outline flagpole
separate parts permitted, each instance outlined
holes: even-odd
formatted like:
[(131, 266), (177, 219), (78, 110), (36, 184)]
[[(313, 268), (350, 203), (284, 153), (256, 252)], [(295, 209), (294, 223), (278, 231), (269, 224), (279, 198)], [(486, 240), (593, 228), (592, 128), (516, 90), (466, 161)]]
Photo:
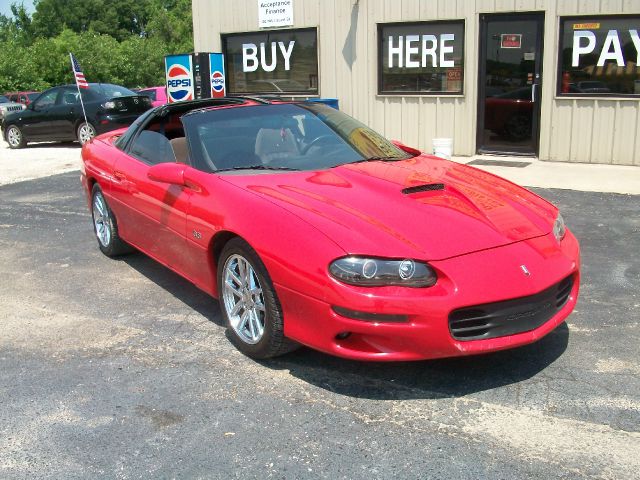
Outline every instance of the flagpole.
[(86, 125), (89, 126), (89, 122), (88, 122), (84, 105), (81, 92), (75, 73), (75, 69), (73, 61), (73, 56), (71, 52), (69, 52), (70, 56), (70, 60), (72, 65), (72, 70), (74, 74), (74, 79), (77, 87), (81, 105), (82, 110)]

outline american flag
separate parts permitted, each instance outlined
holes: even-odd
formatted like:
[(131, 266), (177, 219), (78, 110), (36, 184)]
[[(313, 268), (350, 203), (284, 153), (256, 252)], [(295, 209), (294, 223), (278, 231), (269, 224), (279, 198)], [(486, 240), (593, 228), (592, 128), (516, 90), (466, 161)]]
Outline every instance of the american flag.
[(89, 85), (85, 78), (80, 65), (71, 52), (70, 54), (72, 66), (78, 88), (84, 88), (88, 89)]

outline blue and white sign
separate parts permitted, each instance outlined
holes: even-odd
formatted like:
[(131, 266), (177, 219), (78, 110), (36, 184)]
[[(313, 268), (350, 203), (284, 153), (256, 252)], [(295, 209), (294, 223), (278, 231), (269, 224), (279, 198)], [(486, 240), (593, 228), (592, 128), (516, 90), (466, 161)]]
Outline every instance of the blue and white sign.
[(209, 53), (209, 64), (210, 70), (209, 72), (211, 88), (211, 97), (215, 98), (224, 97), (226, 94), (225, 78), (224, 61), (224, 57), (222, 53)]
[(194, 100), (193, 64), (191, 55), (187, 54), (181, 54), (179, 55), (170, 55), (165, 57), (165, 62), (166, 84), (169, 104), (180, 101)]

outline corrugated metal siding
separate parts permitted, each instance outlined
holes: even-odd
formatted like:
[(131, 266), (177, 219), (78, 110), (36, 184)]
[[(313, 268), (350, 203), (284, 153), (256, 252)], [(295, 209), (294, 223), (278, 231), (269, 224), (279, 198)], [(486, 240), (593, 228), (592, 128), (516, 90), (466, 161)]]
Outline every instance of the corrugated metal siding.
[[(293, 0), (295, 27), (318, 27), (320, 95), (339, 98), (341, 109), (379, 131), (389, 138), (395, 138), (424, 150), (431, 150), (433, 137), (454, 137), (454, 154), (471, 156), (476, 150), (479, 13), (545, 11), (545, 26), (540, 144), (540, 156), (542, 160), (640, 165), (640, 142), (637, 138), (640, 127), (640, 101), (636, 99), (584, 99), (556, 98), (559, 16), (640, 13), (640, 0), (358, 0)], [(377, 96), (377, 22), (465, 19), (465, 75), (463, 96)], [(220, 33), (258, 31), (257, 0), (193, 0), (195, 51), (221, 51)]]

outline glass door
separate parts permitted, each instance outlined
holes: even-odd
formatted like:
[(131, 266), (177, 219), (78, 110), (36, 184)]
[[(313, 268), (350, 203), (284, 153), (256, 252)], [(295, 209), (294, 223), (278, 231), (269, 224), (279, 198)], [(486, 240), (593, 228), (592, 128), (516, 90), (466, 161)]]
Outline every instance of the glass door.
[(480, 16), (480, 46), (477, 147), (479, 153), (493, 153), (535, 155), (538, 151), (539, 137), (540, 106), (544, 17), (544, 13), (525, 13), (523, 14), (484, 14)]

